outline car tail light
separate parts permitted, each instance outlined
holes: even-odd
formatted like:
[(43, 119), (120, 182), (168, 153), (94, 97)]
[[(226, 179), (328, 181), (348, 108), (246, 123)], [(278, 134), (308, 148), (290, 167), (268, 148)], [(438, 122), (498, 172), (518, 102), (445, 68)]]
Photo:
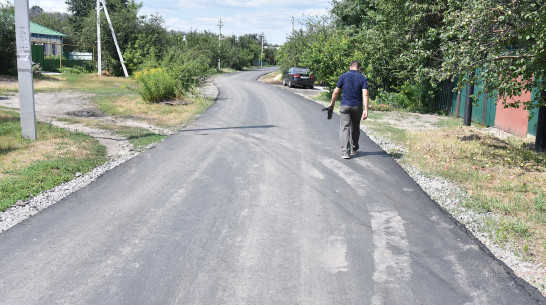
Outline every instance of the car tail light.
[(313, 75), (308, 76), (311, 78), (315, 78), (315, 76)]
[(302, 75), (296, 74), (294, 75), (292, 76), (294, 77), (300, 77)]

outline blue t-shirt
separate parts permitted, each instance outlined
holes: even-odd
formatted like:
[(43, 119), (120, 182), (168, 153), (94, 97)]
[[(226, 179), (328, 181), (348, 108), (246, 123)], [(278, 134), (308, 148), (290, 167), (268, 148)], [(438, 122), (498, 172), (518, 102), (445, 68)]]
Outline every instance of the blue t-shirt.
[(367, 78), (358, 71), (354, 70), (349, 70), (349, 71), (341, 75), (339, 80), (336, 86), (342, 90), (341, 106), (363, 106), (363, 97), (362, 90), (367, 88)]

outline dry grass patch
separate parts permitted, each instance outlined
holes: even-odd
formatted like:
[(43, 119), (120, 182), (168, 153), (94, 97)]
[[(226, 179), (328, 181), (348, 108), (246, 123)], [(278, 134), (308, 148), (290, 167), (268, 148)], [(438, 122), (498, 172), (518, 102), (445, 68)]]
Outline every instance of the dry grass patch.
[(212, 101), (196, 97), (188, 98), (189, 104), (185, 105), (170, 105), (163, 103), (147, 103), (137, 96), (124, 96), (117, 99), (110, 104), (114, 113), (119, 116), (139, 119), (150, 124), (163, 127), (172, 127), (182, 125), (191, 121), (199, 114), (208, 108), (212, 103)]
[(261, 77), (260, 80), (261, 81), (265, 83), (276, 84), (282, 84), (283, 80), (283, 75), (281, 71), (279, 70), (266, 74)]
[[(43, 76), (35, 77), (33, 82), (34, 86), (34, 90), (45, 90), (54, 89), (65, 88), (66, 83), (60, 76), (52, 75)], [(14, 92), (18, 92), (18, 82), (16, 76), (0, 76), (0, 90), (5, 91)]]
[(0, 75), (0, 93), (5, 92), (14, 92), (18, 90), (17, 77), (13, 76), (4, 75)]
[(407, 132), (405, 137), (410, 151), (406, 157), (408, 162), (433, 175), (440, 175), (456, 183), (467, 191), (473, 197), (466, 206), (477, 211), (494, 215), (487, 229), (492, 237), (501, 243), (508, 242), (515, 243), (522, 257), (532, 261), (546, 263), (546, 154), (534, 152), (523, 140), (501, 140), (474, 128), (458, 127), (453, 128), (420, 132)]
[(0, 155), (0, 171), (5, 171), (18, 170), (27, 166), (36, 161), (46, 160), (59, 157), (70, 157), (80, 159), (89, 157), (89, 152), (83, 148), (77, 145), (76, 141), (68, 139), (39, 139), (39, 140), (19, 148), (19, 149), (11, 151), (6, 154)]

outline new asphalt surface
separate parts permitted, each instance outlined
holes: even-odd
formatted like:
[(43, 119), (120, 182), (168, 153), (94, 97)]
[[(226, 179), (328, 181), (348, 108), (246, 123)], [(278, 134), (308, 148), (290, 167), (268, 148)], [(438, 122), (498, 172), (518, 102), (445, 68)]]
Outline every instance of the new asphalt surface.
[(151, 149), (110, 171), (94, 182), (33, 217), (0, 234), (0, 304), (370, 304), (546, 304), (545, 300), (537, 290), (515, 276), (430, 199), (387, 154), (362, 134), (361, 149), (355, 158), (342, 160), (338, 138), (339, 116), (327, 121), (320, 105), (287, 91), (257, 82), (258, 76), (274, 69), (267, 69), (223, 75), (215, 80), (220, 92), (217, 102), (200, 119)]

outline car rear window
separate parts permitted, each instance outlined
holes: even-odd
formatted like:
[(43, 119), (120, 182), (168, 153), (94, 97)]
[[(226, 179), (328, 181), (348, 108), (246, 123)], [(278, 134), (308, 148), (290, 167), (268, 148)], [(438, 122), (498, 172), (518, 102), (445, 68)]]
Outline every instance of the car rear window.
[(294, 69), (293, 72), (295, 74), (308, 74), (310, 70), (311, 69)]

